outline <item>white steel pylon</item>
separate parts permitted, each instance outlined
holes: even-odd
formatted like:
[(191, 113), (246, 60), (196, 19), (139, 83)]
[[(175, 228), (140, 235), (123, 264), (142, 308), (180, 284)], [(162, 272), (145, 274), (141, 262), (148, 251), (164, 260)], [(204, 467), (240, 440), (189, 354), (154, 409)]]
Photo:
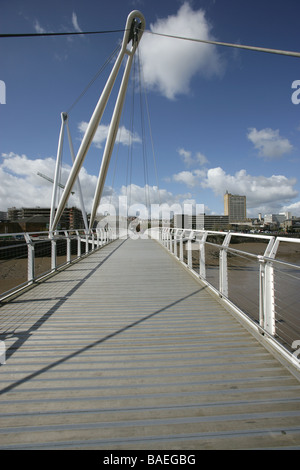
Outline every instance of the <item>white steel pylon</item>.
[[(86, 155), (101, 119), (123, 60), (124, 56), (127, 55), (127, 61), (115, 107), (111, 122), (105, 147), (92, 208), (89, 228), (92, 228), (104, 185), (109, 163), (117, 133), (129, 79), (129, 76), (134, 54), (145, 29), (145, 20), (143, 14), (134, 9), (128, 16), (125, 28), (121, 49), (113, 68), (93, 113), (80, 146), (64, 190), (58, 205), (55, 215), (51, 221), (50, 232), (54, 231), (56, 228), (65, 207)], [(131, 48), (127, 47), (131, 41)]]
[[(52, 232), (53, 221), (54, 219), (57, 199), (58, 187), (62, 187), (59, 181), (59, 177), (61, 168), (62, 152), (64, 135), (65, 127), (67, 127), (68, 138), (70, 151), (73, 163), (74, 163), (75, 159), (73, 145), (70, 133), (68, 122), (68, 117), (67, 113), (61, 113), (61, 126), (58, 145), (57, 155), (52, 195), (50, 214), (49, 231)], [(76, 181), (77, 191), (79, 196), (81, 209), (85, 227), (86, 232), (88, 232), (88, 226), (87, 215), (85, 209), (79, 178), (79, 175)]]

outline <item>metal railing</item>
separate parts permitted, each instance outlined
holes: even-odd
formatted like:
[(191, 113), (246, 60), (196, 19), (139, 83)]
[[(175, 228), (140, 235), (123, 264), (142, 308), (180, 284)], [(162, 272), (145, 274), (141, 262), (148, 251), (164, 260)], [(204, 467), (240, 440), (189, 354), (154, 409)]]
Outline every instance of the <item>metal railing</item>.
[(46, 232), (29, 232), (6, 234), (0, 234), (0, 301), (2, 301), (18, 291), (49, 275), (79, 259), (86, 256), (94, 251), (116, 239), (116, 234), (110, 229), (106, 230), (101, 228), (89, 231), (81, 230)]
[(182, 263), (189, 269), (232, 308), (252, 328), (261, 334), (291, 362), (299, 368), (300, 342), (300, 239), (267, 235), (246, 234), (242, 233), (205, 231), (168, 228), (161, 228), (159, 235), (159, 242)]
[[(300, 343), (300, 283), (300, 239), (228, 232), (203, 231), (182, 229), (160, 228), (158, 236), (152, 234), (151, 238), (157, 238), (161, 244), (234, 310), (249, 326), (257, 331), (299, 369)], [(88, 232), (84, 230), (6, 234), (0, 234), (0, 301), (5, 300), (15, 293), (82, 258), (118, 238), (115, 230), (100, 228)]]

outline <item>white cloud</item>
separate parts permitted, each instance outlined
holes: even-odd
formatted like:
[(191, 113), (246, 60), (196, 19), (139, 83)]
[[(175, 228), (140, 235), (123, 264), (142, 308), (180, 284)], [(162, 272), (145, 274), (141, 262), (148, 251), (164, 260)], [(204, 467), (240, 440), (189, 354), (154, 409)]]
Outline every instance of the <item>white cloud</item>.
[(181, 147), (178, 151), (179, 155), (182, 157), (184, 162), (186, 166), (191, 167), (194, 162), (192, 158), (192, 154), (191, 152), (186, 150), (182, 148)]
[[(147, 214), (153, 218), (158, 218), (159, 216), (163, 216), (163, 218), (168, 218), (171, 212), (178, 213), (182, 212), (184, 204), (191, 205), (192, 203), (196, 204), (196, 202), (191, 200), (191, 193), (177, 194), (176, 195), (165, 189), (147, 185), (143, 187), (135, 184), (132, 184), (127, 186), (122, 186), (120, 193), (120, 196), (126, 197), (130, 215), (135, 215), (136, 210), (139, 210), (141, 217), (147, 217)], [(115, 205), (120, 203), (119, 196), (115, 195), (114, 201)], [(151, 208), (151, 213), (147, 211)], [(150, 204), (150, 207), (146, 206)]]
[(196, 160), (201, 166), (206, 164), (207, 162), (208, 164), (208, 160), (205, 155), (204, 155), (199, 152), (197, 152), (196, 156)]
[(194, 187), (200, 184), (201, 178), (202, 180), (204, 176), (205, 177), (206, 172), (201, 170), (195, 170), (191, 171), (183, 171), (173, 175), (172, 180), (179, 183), (183, 183), (190, 187)]
[(34, 27), (34, 28), (36, 32), (36, 33), (41, 34), (46, 33), (46, 31), (40, 24), (38, 20), (35, 20)]
[(199, 152), (196, 153), (195, 157), (192, 156), (192, 152), (190, 151), (185, 150), (184, 148), (181, 148), (177, 150), (180, 156), (181, 156), (183, 160), (185, 165), (188, 167), (199, 165), (203, 166), (204, 165), (209, 162), (208, 161), (206, 157), (206, 156)]
[(282, 209), (283, 212), (291, 212), (293, 216), (295, 216), (300, 217), (300, 201), (297, 201), (297, 202), (287, 205), (283, 206)]
[[(36, 174), (41, 173), (51, 178), (54, 176), (56, 160), (51, 157), (43, 159), (39, 158), (35, 159), (31, 159), (25, 155), (18, 155), (12, 152), (8, 154), (2, 154), (2, 160), (0, 164), (0, 210), (5, 211), (10, 207), (50, 207), (52, 195), (52, 183)], [(147, 203), (159, 206), (159, 208), (168, 210), (171, 207), (177, 207), (184, 202), (190, 201), (191, 193), (179, 194), (175, 195), (168, 191), (162, 188), (159, 189), (155, 186), (140, 186), (132, 184), (128, 186), (123, 186), (118, 193), (106, 185), (104, 189), (100, 207), (98, 212), (108, 210), (110, 213), (110, 207), (115, 208), (115, 212), (118, 213), (120, 204), (120, 196), (127, 197), (127, 204), (130, 206), (139, 206), (144, 210), (146, 207)], [(92, 206), (97, 180), (97, 176), (89, 174), (83, 166), (80, 171), (80, 182), (86, 211), (89, 212)], [(79, 195), (75, 185), (74, 187), (75, 194), (70, 196), (68, 205), (80, 208), (80, 204)], [(63, 164), (61, 174), (61, 183), (64, 184), (69, 176), (70, 169), (69, 165)]]
[(247, 206), (249, 209), (254, 208), (259, 210), (259, 212), (268, 211), (273, 212), (287, 204), (294, 198), (298, 196), (298, 192), (293, 188), (296, 183), (296, 178), (288, 178), (282, 175), (273, 175), (269, 177), (261, 176), (254, 176), (247, 174), (246, 170), (240, 170), (233, 175), (227, 174), (221, 167), (208, 169), (206, 178), (202, 182), (203, 188), (211, 188), (216, 195), (223, 197), (227, 189), (232, 194), (246, 195), (247, 199)]
[(259, 155), (268, 159), (273, 159), (280, 158), (284, 155), (289, 153), (293, 150), (293, 146), (290, 144), (289, 140), (280, 136), (279, 130), (275, 130), (268, 128), (263, 129), (259, 131), (255, 128), (250, 128), (247, 136), (249, 140), (253, 143), (254, 147), (259, 151)]
[[(203, 44), (177, 39), (163, 37), (145, 33), (142, 39), (140, 46), (143, 63), (144, 77), (147, 85), (151, 88), (156, 90), (169, 99), (173, 99), (179, 94), (188, 94), (191, 79), (197, 74), (207, 77), (220, 74), (222, 70), (221, 59), (214, 45)], [(159, 33), (208, 40), (213, 39), (211, 32), (211, 27), (206, 18), (204, 10), (193, 10), (189, 3), (185, 2), (180, 8), (176, 15), (171, 15), (166, 18), (158, 19), (155, 24), (150, 24), (150, 30), (154, 33)]]
[[(136, 132), (134, 134), (123, 126), (122, 125), (119, 129), (116, 140), (116, 142), (120, 142), (123, 145), (128, 146), (134, 143), (141, 143), (141, 139)], [(98, 148), (102, 148), (103, 144), (105, 144), (109, 129), (109, 125), (100, 124), (98, 127), (93, 139), (93, 144)], [(78, 128), (81, 134), (84, 134), (87, 128), (88, 123), (83, 121), (78, 124)]]
[(288, 178), (282, 175), (273, 175), (269, 177), (263, 176), (253, 176), (249, 174), (243, 169), (232, 175), (226, 173), (221, 167), (217, 167), (203, 170), (183, 171), (173, 175), (169, 180), (184, 184), (188, 187), (202, 189), (204, 190), (209, 189), (218, 197), (222, 200), (226, 190), (233, 194), (246, 195), (248, 214), (257, 215), (258, 212), (267, 213), (275, 213), (285, 210), (290, 210), (295, 215), (300, 212), (300, 203), (291, 201), (298, 196), (298, 192), (294, 187), (297, 182), (296, 178)]
[[(56, 161), (54, 158), (36, 159), (31, 159), (24, 155), (18, 155), (12, 152), (8, 154), (2, 154), (3, 159), (0, 165), (0, 195), (1, 205), (0, 210), (5, 210), (10, 207), (16, 206), (17, 207), (50, 207), (52, 195), (52, 183), (36, 174), (41, 173), (53, 179)], [(86, 170), (82, 168), (79, 176), (86, 209), (88, 212), (91, 208), (97, 180), (96, 176), (88, 174)], [(61, 172), (61, 181), (63, 185), (66, 182), (70, 171), (70, 166), (63, 164)], [(75, 194), (70, 196), (69, 205), (74, 205), (80, 208), (80, 204), (79, 195), (74, 187)], [(105, 194), (109, 192), (109, 188), (105, 188)]]
[(72, 22), (74, 29), (78, 32), (82, 32), (82, 30), (79, 26), (77, 16), (75, 12), (73, 12), (72, 15)]

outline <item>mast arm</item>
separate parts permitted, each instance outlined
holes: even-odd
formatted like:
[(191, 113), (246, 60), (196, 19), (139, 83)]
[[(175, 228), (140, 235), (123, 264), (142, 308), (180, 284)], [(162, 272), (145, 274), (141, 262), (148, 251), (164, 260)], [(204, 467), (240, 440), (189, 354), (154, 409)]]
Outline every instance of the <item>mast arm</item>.
[[(50, 229), (54, 231), (61, 217), (72, 189), (80, 170), (88, 150), (91, 144), (96, 131), (101, 119), (123, 60), (125, 54), (133, 54), (145, 28), (145, 20), (143, 15), (138, 11), (134, 9), (128, 16), (125, 28), (121, 50), (97, 104), (94, 111), (87, 128), (79, 149), (74, 163), (60, 201), (53, 221)], [(126, 48), (131, 39), (132, 41), (132, 47), (131, 52)], [(134, 22), (136, 26), (132, 27)]]

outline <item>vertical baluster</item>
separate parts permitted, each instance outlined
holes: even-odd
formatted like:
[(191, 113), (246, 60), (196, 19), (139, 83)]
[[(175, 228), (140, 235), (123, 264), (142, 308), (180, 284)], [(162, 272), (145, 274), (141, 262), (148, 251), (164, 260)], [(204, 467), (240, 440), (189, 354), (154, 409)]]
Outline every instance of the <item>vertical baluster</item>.
[(205, 250), (205, 245), (208, 233), (206, 232), (204, 232), (201, 239), (199, 249), (199, 272), (200, 276), (204, 279), (206, 279), (206, 269)]
[(29, 283), (33, 283), (35, 276), (35, 250), (34, 245), (30, 236), (28, 233), (24, 233), (24, 237), (27, 245), (28, 255), (28, 260), (27, 279)]

